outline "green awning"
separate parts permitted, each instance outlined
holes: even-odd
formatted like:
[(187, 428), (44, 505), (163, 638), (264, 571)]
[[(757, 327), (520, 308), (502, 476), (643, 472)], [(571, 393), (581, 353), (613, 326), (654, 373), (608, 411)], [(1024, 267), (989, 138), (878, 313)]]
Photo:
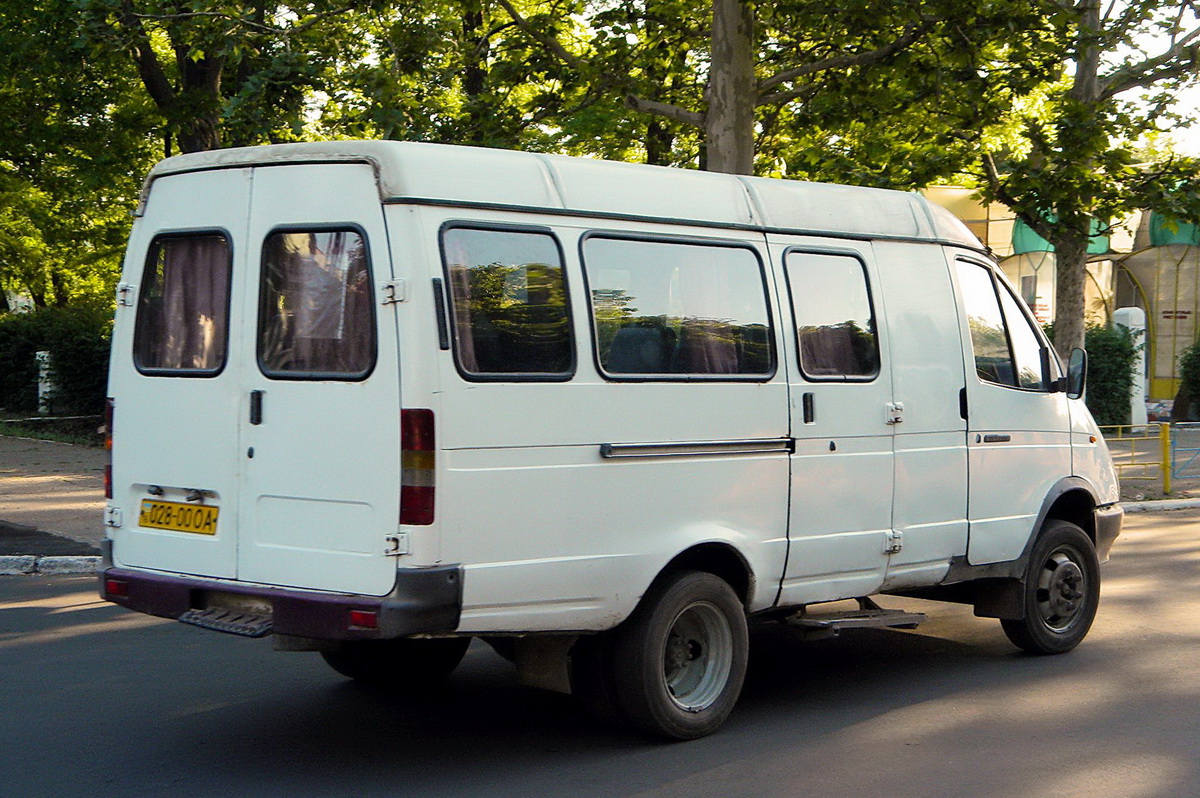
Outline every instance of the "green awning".
[[(1055, 247), (1039, 235), (1020, 219), (1017, 219), (1014, 225), (1012, 239), (1014, 254), (1023, 254), (1033, 252), (1053, 252)], [(1089, 229), (1093, 234), (1090, 238), (1087, 250), (1088, 255), (1109, 253), (1109, 237), (1094, 234), (1101, 227), (1099, 220), (1093, 219)]]
[(1200, 244), (1200, 228), (1197, 224), (1173, 220), (1169, 219), (1159, 212), (1151, 212), (1149, 224), (1150, 240), (1151, 246), (1164, 246), (1176, 244), (1190, 245), (1195, 246)]

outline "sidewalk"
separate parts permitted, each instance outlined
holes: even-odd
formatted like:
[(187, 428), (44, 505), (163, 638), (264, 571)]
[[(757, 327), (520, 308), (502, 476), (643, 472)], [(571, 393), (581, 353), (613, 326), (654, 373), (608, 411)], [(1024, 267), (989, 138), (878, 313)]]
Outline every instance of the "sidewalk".
[(99, 541), (104, 537), (102, 514), (105, 506), (103, 476), (107, 455), (103, 450), (44, 441), (0, 436), (0, 574), (21, 573), (89, 573), (96, 568)]

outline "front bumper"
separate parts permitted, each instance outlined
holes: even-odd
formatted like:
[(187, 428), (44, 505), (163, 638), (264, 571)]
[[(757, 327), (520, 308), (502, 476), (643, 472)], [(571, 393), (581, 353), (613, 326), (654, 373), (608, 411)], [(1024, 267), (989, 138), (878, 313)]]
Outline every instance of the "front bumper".
[[(462, 604), (462, 574), (460, 565), (424, 568), (399, 568), (393, 592), (381, 597), (307, 591), (262, 585), (220, 581), (180, 575), (112, 567), (104, 568), (99, 574), (100, 595), (103, 599), (133, 610), (160, 617), (176, 619), (191, 611), (208, 609), (214, 602), (240, 598), (251, 599), (259, 606), (269, 606), (269, 628), (274, 634), (321, 640), (360, 640), (393, 638), (417, 634), (453, 632), (458, 626)], [(365, 628), (351, 624), (351, 611), (375, 612), (376, 628)], [(107, 589), (111, 581), (118, 582), (124, 595), (114, 595)]]
[(1095, 544), (1096, 552), (1100, 562), (1105, 562), (1109, 559), (1109, 555), (1114, 542), (1120, 533), (1125, 512), (1119, 503), (1095, 508), (1094, 512)]

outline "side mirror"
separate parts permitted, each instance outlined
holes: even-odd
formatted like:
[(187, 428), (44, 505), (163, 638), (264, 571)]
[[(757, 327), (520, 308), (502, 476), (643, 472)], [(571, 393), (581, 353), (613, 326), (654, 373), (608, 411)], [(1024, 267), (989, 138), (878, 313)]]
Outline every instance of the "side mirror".
[(1076, 348), (1071, 353), (1067, 367), (1066, 386), (1067, 396), (1072, 399), (1078, 399), (1083, 395), (1086, 385), (1087, 355), (1084, 349)]

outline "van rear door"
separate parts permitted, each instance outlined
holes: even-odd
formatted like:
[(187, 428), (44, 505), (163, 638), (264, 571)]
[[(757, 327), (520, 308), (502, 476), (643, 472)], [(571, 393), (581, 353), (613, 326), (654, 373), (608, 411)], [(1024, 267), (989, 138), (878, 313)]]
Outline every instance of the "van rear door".
[(396, 325), (393, 311), (380, 303), (380, 286), (392, 278), (382, 210), (372, 168), (364, 164), (313, 165), (307, 164), (256, 168), (248, 236), (255, 263), (243, 299), (247, 369), (238, 402), (241, 432), (240, 459), (244, 494), (239, 513), (238, 576), (244, 581), (374, 595), (386, 594), (394, 582), (395, 562), (385, 555), (388, 536), (396, 533), (399, 511), (400, 459), (400, 409)]
[(116, 400), (112, 506), (124, 510), (120, 533), (114, 535), (114, 559), (119, 565), (222, 578), (236, 577), (239, 450), (237, 404), (248, 343), (232, 332), (243, 328), (242, 307), (230, 299), (239, 294), (247, 257), (244, 239), (250, 197), (251, 169), (232, 169), (162, 177), (154, 182), (144, 214), (134, 229), (128, 249), (110, 367), (110, 394)]

